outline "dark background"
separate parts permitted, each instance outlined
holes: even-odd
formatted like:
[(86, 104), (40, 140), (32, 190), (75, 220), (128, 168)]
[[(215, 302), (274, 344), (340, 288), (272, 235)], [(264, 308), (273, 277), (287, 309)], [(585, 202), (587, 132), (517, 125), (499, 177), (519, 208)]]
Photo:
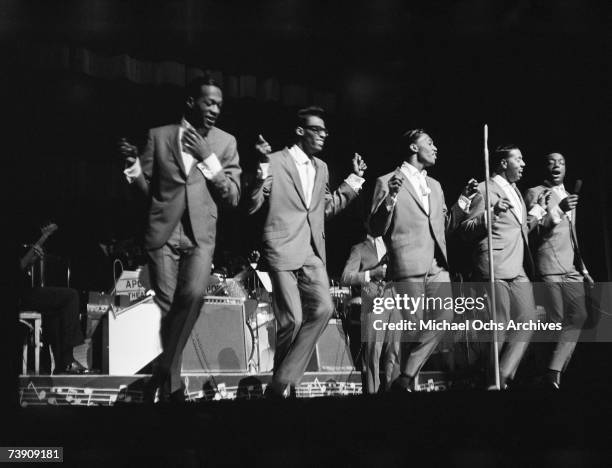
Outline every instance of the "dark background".
[[(87, 0), (75, 1), (0, 0), (1, 100), (5, 116), (3, 123), (3, 233), (14, 234), (15, 241), (5, 242), (4, 263), (16, 260), (15, 244), (35, 240), (38, 226), (47, 219), (57, 220), (61, 230), (49, 240), (49, 250), (73, 258), (74, 285), (83, 289), (106, 288), (113, 274), (96, 249), (97, 242), (138, 237), (142, 210), (121, 181), (121, 163), (113, 153), (115, 139), (124, 135), (140, 142), (147, 127), (171, 122), (178, 116), (179, 83), (143, 84), (118, 76), (87, 73), (74, 64), (81, 48), (107, 59), (123, 55), (154, 64), (170, 61), (231, 76), (249, 75), (307, 89), (305, 104), (317, 102), (315, 90), (333, 96), (334, 106), (327, 122), (333, 133), (324, 156), (336, 184), (347, 174), (351, 154), (358, 150), (368, 161), (367, 185), (361, 201), (328, 225), (329, 274), (338, 276), (352, 243), (363, 236), (361, 218), (376, 177), (395, 168), (400, 161), (394, 146), (399, 134), (411, 127), (426, 127), (439, 149), (438, 165), (429, 172), (441, 182), (450, 205), (469, 176), (482, 179), (482, 124), (490, 124), (491, 148), (510, 140), (521, 147), (528, 163), (522, 190), (540, 182), (539, 162), (545, 152), (560, 151), (568, 158), (568, 189), (579, 176), (584, 180), (578, 227), (585, 259), (596, 280), (610, 280), (610, 157), (610, 1), (482, 0), (408, 2), (399, 0), (307, 1), (132, 1)], [(133, 464), (127, 453), (151, 453), (150, 460), (174, 466), (181, 458), (262, 460), (269, 464), (313, 464), (322, 450), (335, 460), (362, 466), (374, 463), (403, 466), (407, 458), (460, 462), (534, 462), (534, 456), (557, 466), (572, 466), (610, 458), (609, 439), (600, 422), (610, 411), (609, 344), (581, 343), (569, 369), (565, 391), (554, 395), (514, 392), (416, 394), (414, 399), (316, 399), (283, 406), (226, 404), (157, 412), (144, 407), (104, 412), (88, 408), (44, 408), (36, 412), (6, 413), (1, 439), (16, 445), (46, 444), (67, 446), (67, 456), (93, 466)], [(226, 106), (219, 125), (237, 136), (245, 173), (255, 169), (250, 148), (258, 133), (263, 133), (277, 149), (283, 144), (288, 119), (298, 107), (283, 96), (273, 100), (258, 92), (254, 97), (234, 97), (226, 91)], [(257, 243), (256, 221), (237, 213), (224, 216), (219, 245), (243, 254)], [(15, 315), (1, 314), (0, 356), (12, 357), (18, 344), (14, 333)], [(0, 385), (0, 402), (17, 404), (15, 361), (9, 358), (4, 385)], [(68, 67), (60, 56), (47, 53), (52, 48), (67, 51)], [(15, 291), (15, 279), (7, 275), (1, 285)], [(9, 311), (10, 293), (2, 303)]]
[[(554, 1), (489, 2), (484, 0), (409, 2), (394, 0), (335, 2), (266, 1), (256, 2), (221, 1), (115, 2), (108, 0), (47, 2), (3, 1), (0, 35), (6, 54), (2, 90), (13, 114), (5, 127), (10, 154), (4, 156), (17, 165), (4, 176), (15, 185), (16, 231), (20, 242), (34, 241), (40, 224), (52, 218), (61, 229), (49, 242), (48, 249), (73, 260), (73, 285), (81, 289), (108, 289), (112, 271), (100, 256), (97, 242), (138, 238), (142, 224), (142, 209), (121, 180), (121, 163), (113, 151), (117, 138), (124, 135), (140, 143), (147, 128), (175, 121), (181, 112), (181, 88), (177, 83), (143, 84), (128, 80), (125, 76), (104, 77), (65, 65), (46, 53), (50, 46), (67, 50), (73, 62), (79, 48), (102, 57), (126, 56), (151, 63), (170, 61), (196, 68), (219, 71), (226, 76), (255, 76), (259, 84), (269, 78), (308, 90), (304, 104), (317, 104), (313, 90), (331, 95), (334, 103), (326, 123), (333, 133), (322, 157), (329, 163), (333, 186), (348, 175), (352, 153), (357, 151), (368, 161), (367, 184), (359, 201), (327, 226), (329, 276), (338, 277), (352, 245), (363, 237), (362, 221), (376, 177), (397, 167), (401, 159), (395, 146), (399, 135), (408, 128), (423, 127), (431, 134), (439, 150), (437, 165), (428, 172), (443, 184), (448, 205), (453, 203), (467, 178), (483, 179), (482, 124), (490, 124), (490, 148), (510, 141), (520, 146), (528, 164), (520, 188), (525, 190), (541, 181), (541, 156), (553, 150), (565, 154), (569, 165), (566, 186), (570, 191), (576, 178), (584, 179), (578, 225), (585, 260), (596, 280), (610, 279), (604, 239), (609, 231), (609, 135), (610, 23), (608, 2)], [(236, 136), (247, 180), (255, 168), (252, 144), (260, 132), (277, 148), (283, 147), (291, 117), (299, 106), (258, 93), (255, 97), (232, 97), (226, 92), (225, 108), (218, 125)], [(258, 244), (257, 220), (239, 212), (224, 214), (216, 252), (227, 250), (243, 256)]]

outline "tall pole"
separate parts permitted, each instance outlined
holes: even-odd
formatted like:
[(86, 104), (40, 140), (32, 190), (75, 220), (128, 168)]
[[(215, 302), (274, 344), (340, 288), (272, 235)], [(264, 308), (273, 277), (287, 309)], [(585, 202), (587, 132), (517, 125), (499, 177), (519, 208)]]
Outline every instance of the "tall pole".
[(490, 307), (492, 319), (494, 324), (493, 331), (493, 343), (495, 386), (497, 390), (501, 389), (499, 362), (499, 354), (498, 333), (496, 328), (497, 322), (496, 305), (495, 282), (493, 253), (492, 232), (492, 208), (490, 204), (489, 179), (490, 172), (489, 163), (488, 136), (488, 125), (484, 124), (484, 138), (483, 147), (485, 171), (485, 208), (488, 243), (489, 273), (489, 287)]

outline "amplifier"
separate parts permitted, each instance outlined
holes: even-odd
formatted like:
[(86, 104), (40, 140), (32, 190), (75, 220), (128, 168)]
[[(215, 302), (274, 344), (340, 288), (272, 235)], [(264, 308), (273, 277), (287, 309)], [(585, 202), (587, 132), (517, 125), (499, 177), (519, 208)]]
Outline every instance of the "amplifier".
[(247, 316), (253, 315), (253, 311), (257, 306), (257, 301), (240, 298), (207, 296), (195, 325), (188, 339), (183, 353), (182, 368), (182, 373), (246, 372), (255, 366), (253, 359), (254, 351), (253, 340), (253, 332), (247, 324)]

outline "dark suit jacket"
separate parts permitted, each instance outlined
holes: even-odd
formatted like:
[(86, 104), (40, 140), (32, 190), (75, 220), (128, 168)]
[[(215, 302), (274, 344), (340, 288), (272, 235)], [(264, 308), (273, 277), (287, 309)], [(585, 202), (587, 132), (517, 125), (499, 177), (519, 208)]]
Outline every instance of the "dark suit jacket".
[(311, 242), (315, 253), (324, 263), (326, 262), (324, 220), (338, 213), (348, 205), (358, 194), (344, 181), (335, 192), (329, 190), (329, 177), (327, 165), (319, 158), (313, 157), (316, 173), (310, 208), (306, 207), (305, 200), (297, 168), (287, 148), (281, 151), (270, 154), (269, 170), (267, 179), (256, 181), (251, 194), (249, 213), (253, 214), (265, 206), (266, 211), (263, 229), (263, 255), (271, 271), (282, 271), (295, 270), (302, 267), (309, 251)]
[[(492, 227), (493, 254), (495, 278), (500, 279), (512, 279), (525, 272), (529, 277), (533, 277), (533, 263), (528, 244), (528, 232), (537, 224), (537, 220), (529, 214), (521, 196), (517, 189), (517, 193), (522, 205), (522, 219), (518, 219), (514, 211), (510, 210), (495, 217)], [(460, 225), (459, 232), (466, 241), (475, 242), (473, 257), (475, 272), (480, 278), (489, 278), (488, 244), (485, 205), (484, 199), (485, 185), (482, 181), (478, 187), (478, 192), (472, 200), (468, 216)], [(500, 198), (506, 197), (503, 189), (490, 177), (489, 181), (490, 193), (490, 204), (495, 205)]]
[(358, 244), (354, 245), (351, 249), (350, 255), (345, 265), (341, 279), (342, 284), (349, 286), (362, 286), (365, 282), (365, 272), (370, 270), (378, 266), (379, 262), (375, 245), (370, 239), (368, 239)]
[[(532, 232), (533, 248), (537, 273), (541, 275), (564, 274), (577, 270), (582, 271), (585, 267), (578, 252), (578, 245), (574, 246), (571, 237), (570, 228), (572, 231), (577, 242), (575, 226), (576, 218), (576, 209), (572, 210), (572, 222), (565, 216), (561, 217), (561, 223), (554, 224), (548, 208), (548, 213)], [(525, 201), (529, 210), (537, 203), (538, 196), (544, 191), (551, 188), (551, 184), (547, 182), (541, 185), (531, 188), (525, 193)]]
[[(437, 248), (442, 257), (442, 266), (448, 269), (446, 246), (446, 233), (452, 231), (465, 214), (455, 203), (449, 215), (444, 199), (444, 195), (439, 182), (430, 177), (426, 177), (427, 184), (431, 191), (429, 198), (429, 216), (426, 212), (412, 185), (399, 169), (377, 179), (369, 222), (370, 232), (373, 237), (383, 236), (389, 257), (389, 268), (387, 275), (392, 279), (399, 279), (408, 277), (425, 275), (430, 269)], [(388, 182), (394, 174), (404, 179), (393, 210), (389, 212), (385, 201), (388, 195)]]
[(215, 154), (223, 167), (222, 171), (211, 180), (207, 180), (194, 162), (188, 175), (185, 171), (178, 139), (179, 125), (168, 125), (150, 130), (145, 148), (139, 159), (144, 173), (134, 182), (150, 200), (147, 226), (145, 233), (145, 248), (155, 249), (164, 245), (179, 222), (185, 210), (188, 211), (196, 243), (201, 246), (207, 246), (214, 249), (218, 211), (218, 204), (222, 202), (233, 207), (237, 206), (240, 195), (240, 169), (235, 137), (215, 127), (211, 128), (206, 139), (210, 148), (210, 152)]

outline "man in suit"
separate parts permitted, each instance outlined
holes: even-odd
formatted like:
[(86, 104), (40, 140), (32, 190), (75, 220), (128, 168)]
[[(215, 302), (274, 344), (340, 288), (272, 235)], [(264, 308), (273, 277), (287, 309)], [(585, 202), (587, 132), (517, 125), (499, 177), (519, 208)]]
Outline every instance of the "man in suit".
[[(383, 236), (389, 257), (388, 276), (394, 282), (395, 294), (417, 297), (447, 298), (452, 296), (446, 252), (446, 233), (452, 231), (459, 221), (465, 216), (475, 184), (475, 180), (470, 180), (459, 200), (452, 208), (449, 215), (444, 199), (444, 195), (439, 182), (427, 175), (425, 168), (433, 166), (437, 158), (437, 150), (430, 136), (422, 128), (406, 131), (402, 138), (402, 149), (405, 153), (402, 165), (394, 171), (378, 178), (376, 183), (369, 222), (370, 231), (373, 236)], [(402, 337), (400, 373), (391, 386), (391, 390), (399, 392), (413, 391), (415, 387), (415, 377), (443, 337), (444, 332), (439, 330), (417, 330), (416, 332), (404, 333)], [(404, 319), (417, 322), (425, 317), (439, 321), (453, 321), (453, 310), (433, 307), (430, 311), (420, 307), (412, 311), (405, 309), (401, 311)]]
[(325, 126), (323, 109), (316, 107), (309, 107), (298, 112), (295, 129), (295, 145), (267, 156), (263, 137), (258, 147), (262, 157), (257, 180), (252, 190), (249, 210), (251, 214), (264, 209), (263, 244), (262, 255), (268, 266), (272, 282), (274, 310), (277, 322), (277, 332), (273, 379), (266, 389), (267, 397), (285, 397), (290, 386), (299, 383), (315, 348), (318, 339), (328, 322), (333, 310), (326, 267), (324, 220), (339, 213), (356, 197), (364, 180), (362, 176), (366, 166), (358, 154), (353, 159), (353, 173), (332, 193), (329, 188), (328, 166), (316, 156), (322, 149), (329, 133)]
[[(493, 174), (489, 180), (490, 202), (493, 207), (492, 232), (497, 321), (506, 327), (510, 319), (523, 323), (534, 320), (536, 310), (532, 286), (529, 279), (533, 273), (533, 263), (528, 244), (528, 232), (543, 218), (542, 197), (532, 210), (528, 211), (521, 195), (516, 186), (516, 182), (521, 178), (525, 164), (520, 149), (513, 144), (497, 147), (492, 159)], [(489, 267), (487, 226), (485, 204), (485, 183), (481, 182), (471, 204), (468, 216), (460, 225), (459, 231), (463, 239), (474, 244), (473, 260), (475, 266), (474, 281), (489, 281)], [(507, 332), (507, 343), (501, 347), (500, 366), (501, 387), (505, 388), (514, 375), (526, 349), (532, 332), (523, 330)], [(506, 334), (504, 330), (499, 330), (499, 342), (503, 344)]]
[(546, 214), (533, 232), (536, 276), (544, 282), (546, 295), (545, 302), (549, 322), (562, 323), (563, 327), (559, 335), (543, 382), (550, 388), (558, 389), (561, 382), (561, 374), (568, 365), (587, 316), (586, 311), (584, 282), (593, 286), (594, 282), (589, 274), (580, 254), (576, 232), (576, 208), (578, 204), (578, 194), (568, 194), (563, 184), (566, 172), (565, 157), (558, 153), (550, 153), (545, 158), (546, 179), (543, 183), (526, 191), (525, 200), (528, 209), (537, 205), (537, 200), (543, 197), (547, 200), (546, 207)]
[(180, 400), (184, 398), (180, 374), (183, 349), (200, 311), (210, 272), (215, 243), (218, 210), (221, 205), (237, 207), (240, 194), (240, 169), (235, 137), (214, 126), (223, 105), (222, 90), (209, 75), (195, 79), (187, 85), (184, 117), (179, 124), (169, 125), (150, 130), (144, 151), (138, 156), (136, 148), (125, 140), (120, 143), (120, 151), (126, 158), (126, 176), (148, 199), (148, 218), (145, 233), (145, 245), (155, 298), (162, 311), (161, 335), (163, 351), (155, 366), (150, 388), (159, 387), (161, 399)]
[[(399, 352), (399, 341), (391, 339), (391, 333), (378, 330), (371, 326), (373, 302), (374, 298), (382, 296), (384, 290), (387, 265), (387, 257), (385, 244), (381, 237), (375, 238), (368, 234), (365, 240), (353, 246), (343, 271), (341, 279), (342, 284), (352, 286), (360, 295), (350, 301), (361, 308), (361, 336), (362, 346), (361, 350), (362, 380), (364, 393), (375, 394), (381, 388), (387, 388), (393, 378), (394, 367), (398, 364)], [(376, 315), (376, 319), (387, 323), (390, 319), (391, 311), (386, 310), (382, 314)], [(383, 355), (384, 382), (382, 387), (380, 377), (379, 366), (381, 355)]]

